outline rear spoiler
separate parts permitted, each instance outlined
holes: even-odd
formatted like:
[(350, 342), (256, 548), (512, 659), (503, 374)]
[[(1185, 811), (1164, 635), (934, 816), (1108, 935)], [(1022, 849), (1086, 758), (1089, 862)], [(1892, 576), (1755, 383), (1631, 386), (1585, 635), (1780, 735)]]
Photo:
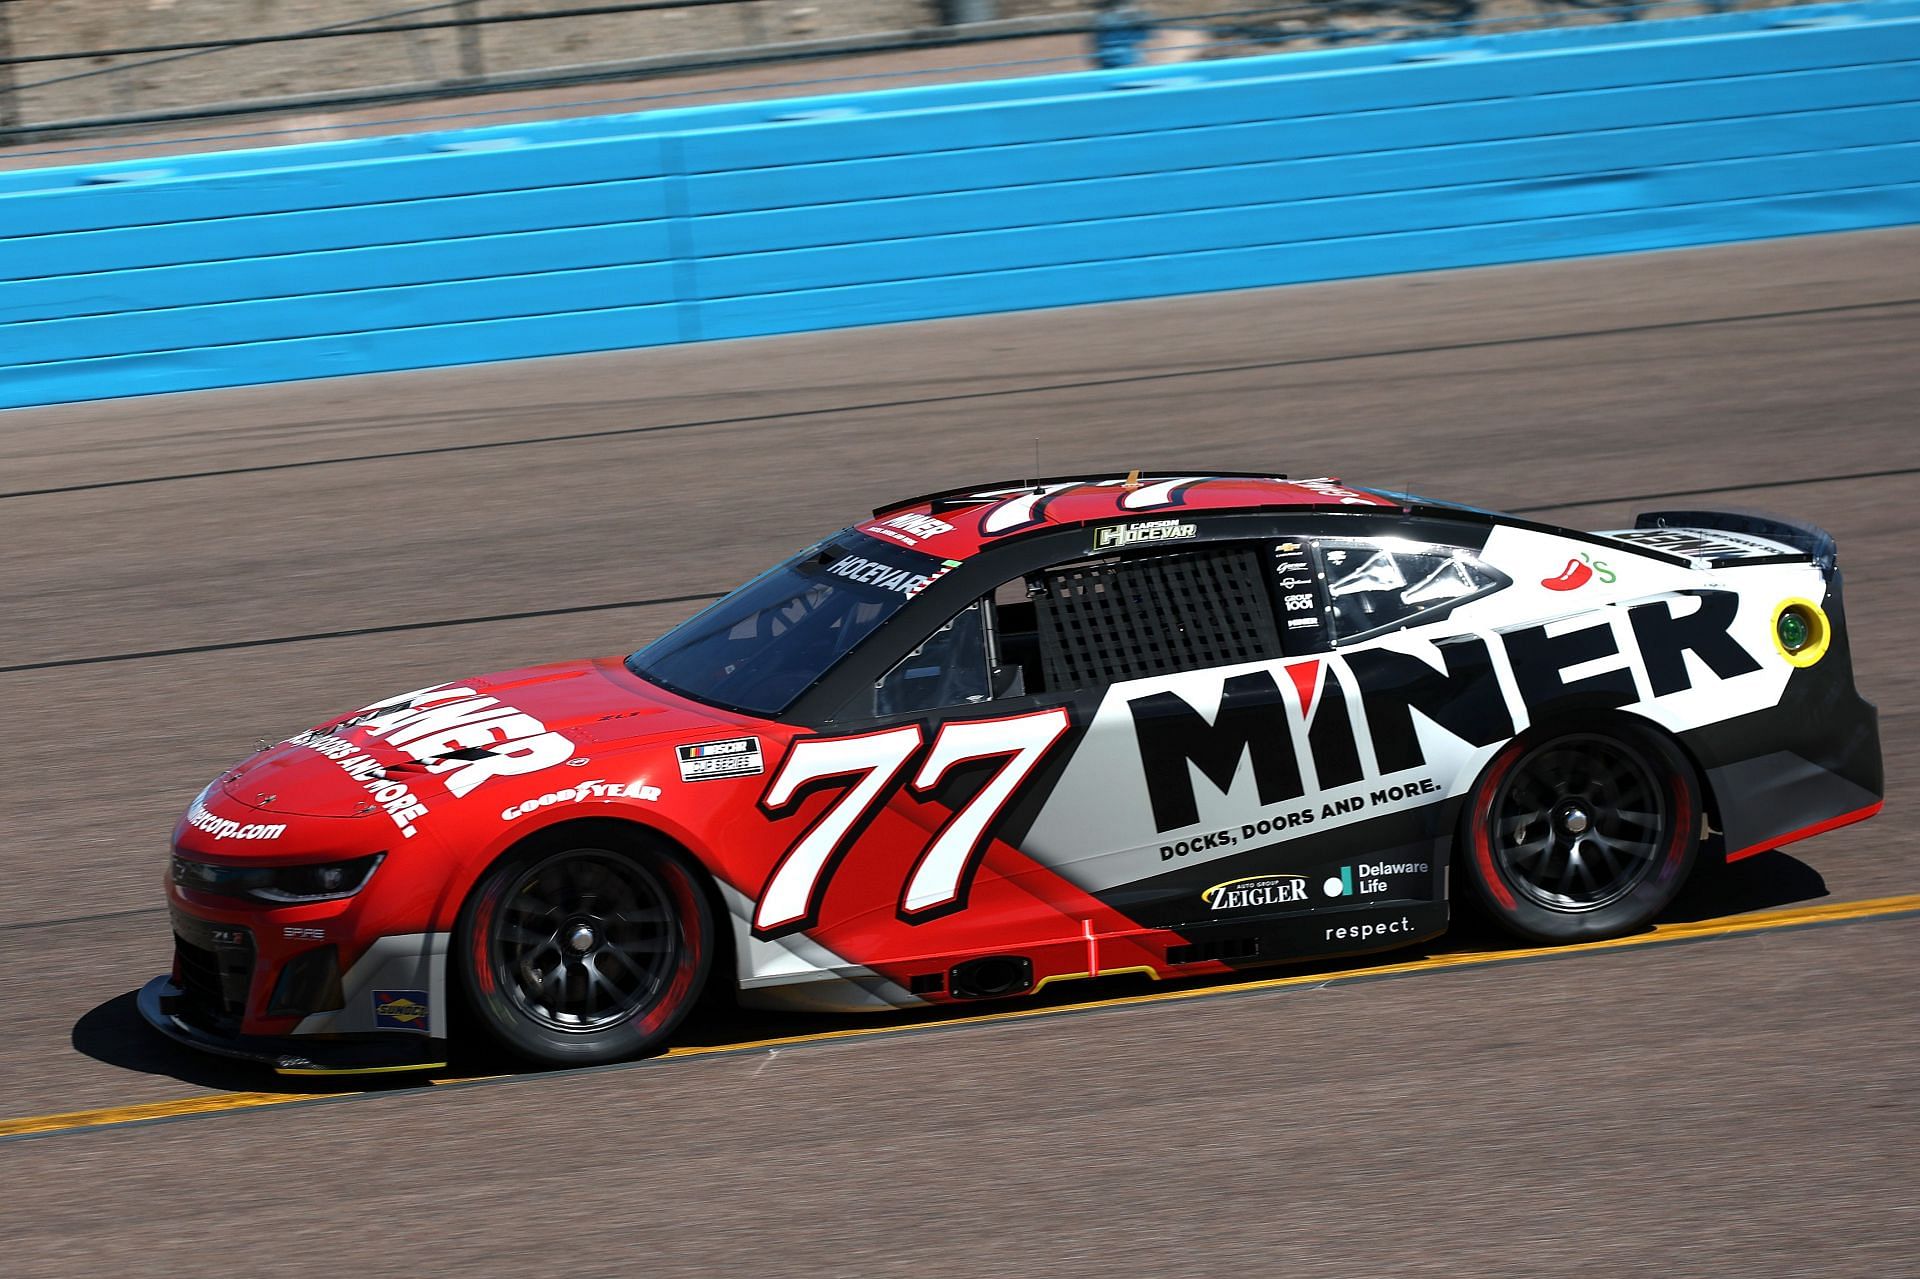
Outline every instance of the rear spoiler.
[(1832, 577), (1837, 560), (1837, 544), (1830, 533), (1815, 525), (1758, 512), (1739, 510), (1696, 510), (1665, 510), (1639, 513), (1635, 521), (1635, 529), (1659, 529), (1663, 528), (1713, 530), (1762, 538), (1794, 547), (1801, 554), (1742, 558), (1737, 561), (1745, 565), (1797, 561), (1803, 556), (1814, 561), (1826, 576)]

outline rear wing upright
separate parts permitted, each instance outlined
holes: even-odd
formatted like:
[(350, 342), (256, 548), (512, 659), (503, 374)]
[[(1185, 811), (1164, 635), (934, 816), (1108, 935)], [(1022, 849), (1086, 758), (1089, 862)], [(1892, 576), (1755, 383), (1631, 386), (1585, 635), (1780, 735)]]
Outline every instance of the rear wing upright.
[(1678, 509), (1644, 512), (1636, 515), (1635, 530), (1672, 529), (1707, 530), (1762, 539), (1794, 548), (1796, 554), (1756, 555), (1751, 552), (1738, 557), (1736, 562), (1749, 565), (1810, 559), (1821, 568), (1823, 575), (1832, 577), (1837, 560), (1837, 544), (1832, 535), (1817, 525), (1758, 512), (1735, 510)]

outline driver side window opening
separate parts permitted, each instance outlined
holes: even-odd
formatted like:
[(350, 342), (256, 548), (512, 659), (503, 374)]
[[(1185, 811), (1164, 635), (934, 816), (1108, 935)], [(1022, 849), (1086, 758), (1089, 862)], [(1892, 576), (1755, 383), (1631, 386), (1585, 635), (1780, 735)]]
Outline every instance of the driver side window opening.
[[(1273, 548), (1265, 543), (1244, 543), (1184, 551), (1074, 560), (1012, 579), (957, 614), (892, 669), (875, 685), (875, 715), (907, 714), (1023, 696), (1061, 692), (1182, 671), (1282, 658), (1290, 651), (1276, 616)], [(1291, 649), (1317, 643), (1317, 633), (1294, 637)]]
[(875, 686), (874, 713), (881, 716), (912, 713), (985, 702), (996, 696), (1013, 695), (1003, 689), (1004, 680), (989, 668), (986, 601), (976, 601), (943, 625), (891, 669)]
[(1039, 573), (1041, 589), (1034, 597), (1043, 682), (1047, 689), (1083, 688), (1201, 668), (1275, 659), (1283, 655), (1264, 558), (1256, 547), (1244, 544), (1071, 563)]

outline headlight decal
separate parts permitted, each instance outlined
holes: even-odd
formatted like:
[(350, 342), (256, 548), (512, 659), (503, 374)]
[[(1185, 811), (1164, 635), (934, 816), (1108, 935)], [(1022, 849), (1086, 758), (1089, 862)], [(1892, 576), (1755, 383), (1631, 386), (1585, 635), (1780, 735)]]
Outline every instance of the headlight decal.
[(344, 899), (362, 890), (385, 854), (377, 853), (334, 862), (270, 866), (238, 866), (199, 861), (175, 855), (170, 866), (174, 884), (214, 895), (239, 898), (277, 906)]

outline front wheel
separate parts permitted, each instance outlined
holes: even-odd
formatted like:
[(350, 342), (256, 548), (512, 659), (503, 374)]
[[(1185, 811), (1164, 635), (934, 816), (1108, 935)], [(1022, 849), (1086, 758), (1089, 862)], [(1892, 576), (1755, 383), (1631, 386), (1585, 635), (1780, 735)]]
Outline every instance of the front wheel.
[(588, 1066), (638, 1056), (660, 1047), (692, 1007), (706, 981), (712, 958), (714, 920), (694, 872), (673, 852), (611, 831), (578, 830), (535, 837), (502, 859), (480, 880), (462, 915), (457, 941), (462, 983), (478, 1019), (493, 1039), (517, 1055), (552, 1064)]
[(1476, 785), (1464, 815), (1465, 872), (1481, 905), (1508, 931), (1537, 941), (1566, 942), (1621, 936), (1644, 927), (1670, 903), (1684, 883), (1695, 856), (1701, 808), (1698, 786), (1691, 764), (1664, 737), (1635, 727), (1612, 727), (1522, 737), (1495, 758)]

